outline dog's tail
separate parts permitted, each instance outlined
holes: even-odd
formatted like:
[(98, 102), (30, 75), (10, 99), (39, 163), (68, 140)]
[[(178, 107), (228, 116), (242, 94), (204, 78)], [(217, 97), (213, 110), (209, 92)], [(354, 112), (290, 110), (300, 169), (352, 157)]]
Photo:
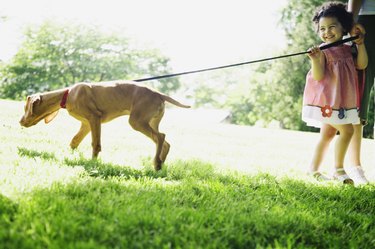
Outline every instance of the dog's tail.
[(192, 106), (185, 105), (181, 103), (166, 95), (162, 94), (161, 95), (161, 96), (163, 100), (175, 105), (179, 107), (185, 108), (189, 108)]

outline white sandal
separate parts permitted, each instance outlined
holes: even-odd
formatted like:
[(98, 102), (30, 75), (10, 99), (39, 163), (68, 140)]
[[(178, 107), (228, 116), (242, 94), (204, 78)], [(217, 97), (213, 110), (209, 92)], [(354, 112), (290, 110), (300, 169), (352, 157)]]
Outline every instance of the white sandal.
[(366, 178), (363, 170), (361, 166), (351, 166), (353, 167), (349, 167), (346, 169), (348, 174), (354, 181), (356, 185), (368, 184), (369, 182)]
[(315, 172), (310, 173), (316, 180), (321, 181), (328, 181), (332, 179), (327, 176), (323, 174), (318, 171), (313, 171)]
[(343, 168), (339, 168), (341, 169), (337, 169), (335, 174), (334, 175), (334, 179), (343, 183), (343, 184), (354, 185), (354, 181), (348, 176)]

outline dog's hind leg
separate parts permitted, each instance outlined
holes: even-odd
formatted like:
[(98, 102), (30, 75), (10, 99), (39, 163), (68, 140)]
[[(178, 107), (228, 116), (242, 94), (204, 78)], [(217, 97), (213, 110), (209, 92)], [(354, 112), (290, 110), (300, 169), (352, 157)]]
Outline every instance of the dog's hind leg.
[(154, 166), (155, 170), (160, 170), (162, 166), (162, 161), (160, 157), (165, 139), (165, 134), (160, 133), (158, 130), (153, 129), (149, 123), (149, 120), (146, 120), (139, 115), (134, 115), (134, 111), (130, 116), (129, 118), (129, 122), (133, 129), (138, 131), (142, 133), (153, 140), (155, 142), (156, 146), (156, 153), (154, 159)]
[(81, 125), (80, 129), (76, 135), (75, 135), (71, 141), (70, 146), (72, 149), (76, 149), (82, 141), (90, 131), (91, 130), (89, 124), (82, 122)]
[(170, 144), (166, 141), (164, 141), (164, 142), (161, 153), (160, 158), (160, 160), (164, 163), (166, 159), (170, 149)]
[[(162, 163), (164, 163), (169, 152), (170, 146), (170, 145), (164, 138), (164, 143), (163, 143), (161, 152), (159, 157)], [(162, 114), (157, 117), (158, 118), (154, 118), (150, 121), (150, 125), (155, 131), (159, 132), (159, 125), (161, 120), (163, 116), (163, 114)]]

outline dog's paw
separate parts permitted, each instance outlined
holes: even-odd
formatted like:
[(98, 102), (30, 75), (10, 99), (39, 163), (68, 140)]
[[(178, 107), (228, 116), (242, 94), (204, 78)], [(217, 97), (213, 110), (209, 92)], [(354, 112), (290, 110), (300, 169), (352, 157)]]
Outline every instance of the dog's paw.
[(161, 162), (163, 162), (164, 163), (166, 159), (170, 149), (170, 145), (169, 144), (165, 142), (163, 146), (162, 153), (161, 151), (160, 158)]
[(158, 171), (162, 169), (162, 161), (159, 159), (155, 160), (154, 161), (154, 168), (157, 172)]

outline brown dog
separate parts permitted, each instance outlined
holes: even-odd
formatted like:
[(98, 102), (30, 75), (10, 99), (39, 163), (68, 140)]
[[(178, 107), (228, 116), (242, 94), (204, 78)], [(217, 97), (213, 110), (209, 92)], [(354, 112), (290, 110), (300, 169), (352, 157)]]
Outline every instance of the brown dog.
[(156, 153), (154, 159), (154, 166), (156, 170), (160, 170), (162, 164), (165, 160), (169, 151), (170, 146), (165, 140), (165, 134), (158, 132), (159, 124), (163, 116), (165, 107), (164, 101), (166, 101), (180, 107), (189, 108), (190, 106), (184, 105), (168, 96), (132, 82), (118, 81), (111, 82), (89, 83), (78, 83), (69, 88), (28, 96), (25, 108), (25, 112), (19, 123), (25, 127), (33, 126), (43, 119), (48, 123), (56, 116), (60, 108), (66, 108), (69, 114), (81, 122), (81, 126), (78, 132), (73, 138), (70, 144), (72, 149), (77, 148), (86, 135), (91, 131), (92, 137), (92, 157), (96, 158), (101, 150), (101, 124), (123, 115), (129, 115), (129, 124), (136, 130), (144, 134), (155, 142), (156, 146)]

